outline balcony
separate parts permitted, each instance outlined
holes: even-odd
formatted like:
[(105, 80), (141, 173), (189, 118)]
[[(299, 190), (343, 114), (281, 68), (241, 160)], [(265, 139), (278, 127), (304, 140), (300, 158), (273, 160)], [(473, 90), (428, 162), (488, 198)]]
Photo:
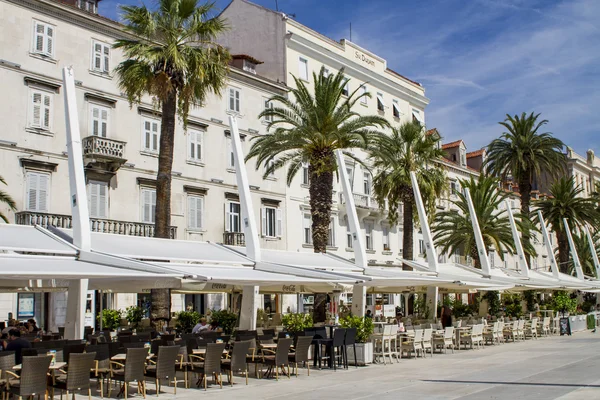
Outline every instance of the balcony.
[[(90, 227), (92, 232), (106, 233), (135, 236), (150, 237), (154, 237), (154, 224), (143, 223), (139, 222), (122, 221), (94, 218), (90, 218)], [(53, 214), (47, 213), (26, 211), (16, 213), (16, 224), (21, 225), (39, 225), (45, 228), (52, 226), (68, 229), (72, 229), (72, 217), (69, 215)], [(177, 235), (177, 228), (174, 226), (170, 226), (170, 235), (171, 239), (175, 239)]]
[(106, 171), (115, 172), (126, 162), (124, 155), (126, 142), (106, 138), (97, 136), (89, 136), (82, 139), (82, 146), (84, 165), (87, 167), (92, 166), (106, 170)]
[(236, 246), (245, 246), (245, 235), (244, 233), (234, 232), (224, 232), (223, 237), (223, 244), (227, 245)]
[[(353, 197), (355, 205), (355, 207), (360, 208), (368, 209), (377, 210), (379, 209), (379, 205), (373, 196), (364, 194), (353, 193)], [(345, 204), (344, 194), (340, 192), (340, 204)]]

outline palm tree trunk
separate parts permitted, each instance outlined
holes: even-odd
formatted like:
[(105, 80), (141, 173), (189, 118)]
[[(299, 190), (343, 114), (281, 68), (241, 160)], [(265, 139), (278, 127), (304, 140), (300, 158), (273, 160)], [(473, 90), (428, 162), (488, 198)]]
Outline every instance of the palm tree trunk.
[[(531, 182), (527, 179), (523, 179), (518, 182), (519, 187), (519, 191), (521, 199), (521, 213), (526, 220), (531, 220), (530, 210), (531, 198), (531, 193), (532, 187)], [(531, 238), (529, 229), (525, 226), (523, 230), (521, 235), (524, 249), (530, 248), (530, 244)], [(527, 264), (531, 267), (531, 254), (526, 253)]]
[[(170, 238), (171, 190), (172, 169), (174, 149), (174, 139), (176, 119), (177, 96), (175, 92), (171, 92), (162, 104), (162, 111), (161, 130), (156, 193), (155, 228), (155, 237), (162, 238)], [(165, 323), (170, 320), (171, 298), (170, 289), (151, 289), (151, 320), (152, 324), (155, 328), (158, 321)]]
[(321, 169), (326, 171), (317, 173), (313, 166), (313, 162), (309, 165), (310, 181), (309, 191), (310, 195), (310, 202), (312, 221), (312, 230), (313, 248), (315, 253), (325, 253), (328, 241), (332, 202), (333, 180), (333, 170), (336, 168), (331, 168), (331, 165), (335, 166), (335, 160), (332, 153), (329, 153), (320, 158), (321, 163), (327, 165)]
[(473, 264), (474, 268), (481, 269), (481, 262), (478, 251), (476, 245), (472, 245), (469, 251), (469, 255), (470, 255), (473, 261)]
[(557, 236), (558, 250), (559, 267), (559, 271), (564, 273), (568, 273), (569, 262), (570, 258), (570, 251), (567, 237), (564, 231), (556, 231)]
[[(414, 201), (410, 198), (405, 198), (405, 200), (403, 203), (403, 244), (402, 255), (403, 259), (410, 260), (414, 260), (414, 247), (413, 238), (414, 232), (413, 213)], [(403, 270), (412, 270), (412, 268), (405, 264), (403, 264)]]

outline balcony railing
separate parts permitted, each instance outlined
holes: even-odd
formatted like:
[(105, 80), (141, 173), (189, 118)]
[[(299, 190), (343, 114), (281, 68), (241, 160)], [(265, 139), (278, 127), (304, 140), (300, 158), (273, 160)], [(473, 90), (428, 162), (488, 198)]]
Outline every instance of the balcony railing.
[(119, 169), (122, 164), (126, 162), (124, 158), (125, 148), (126, 142), (95, 136), (89, 136), (82, 139), (82, 147), (84, 162), (87, 166), (90, 163), (99, 163), (104, 164), (106, 168), (115, 171)]
[[(95, 218), (90, 218), (90, 227), (92, 232), (108, 233), (124, 235), (150, 237), (154, 237), (154, 224), (127, 221), (123, 221)], [(72, 228), (72, 217), (69, 215), (53, 214), (47, 213), (26, 211), (16, 213), (16, 224), (23, 225), (39, 225), (45, 228), (52, 226), (68, 229)], [(177, 227), (171, 225), (170, 230), (170, 235), (172, 239), (176, 239)]]
[[(354, 201), (356, 207), (362, 208), (375, 209), (379, 209), (379, 203), (375, 200), (373, 196), (364, 194), (353, 193), (353, 197)], [(345, 201), (343, 193), (340, 193), (340, 203), (345, 204)]]
[(223, 244), (227, 245), (238, 246), (245, 246), (245, 235), (244, 233), (234, 232), (224, 232), (223, 237)]

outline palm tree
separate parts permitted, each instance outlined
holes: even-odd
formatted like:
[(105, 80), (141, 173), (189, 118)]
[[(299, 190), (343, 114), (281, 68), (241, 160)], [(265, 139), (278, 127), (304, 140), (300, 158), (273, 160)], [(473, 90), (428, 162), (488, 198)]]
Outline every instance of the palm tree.
[(399, 217), (399, 204), (403, 203), (403, 258), (407, 260), (413, 260), (413, 244), (414, 210), (415, 200), (411, 182), (410, 173), (415, 171), (421, 193), (425, 201), (426, 205), (435, 207), (435, 200), (445, 190), (446, 182), (444, 171), (437, 162), (444, 154), (439, 145), (440, 136), (427, 134), (419, 122), (408, 122), (392, 129), (391, 135), (382, 134), (378, 136), (371, 147), (370, 154), (373, 161), (373, 167), (377, 171), (373, 180), (373, 190), (376, 198), (380, 205), (388, 204), (388, 218), (392, 224), (397, 224)]
[[(15, 202), (10, 195), (2, 190), (0, 190), (0, 204), (5, 204), (10, 210), (15, 211), (16, 211), (16, 204)], [(9, 223), (9, 222), (6, 216), (1, 212), (0, 213), (0, 219), (2, 219), (5, 223)], [(4, 179), (0, 176), (0, 182), (4, 184), (5, 185), (7, 185)]]
[[(493, 140), (488, 147), (487, 159), (485, 164), (486, 172), (498, 176), (504, 181), (511, 176), (518, 185), (521, 201), (521, 214), (529, 218), (530, 214), (531, 193), (534, 183), (540, 180), (545, 173), (552, 177), (558, 177), (564, 171), (566, 158), (562, 151), (564, 145), (561, 140), (553, 137), (551, 133), (541, 133), (537, 132), (549, 121), (545, 120), (538, 121), (540, 114), (524, 114), (514, 116), (506, 115), (506, 119), (500, 123), (507, 131), (502, 134), (500, 138)], [(530, 243), (530, 234), (526, 230), (523, 235), (523, 242)]]
[(559, 268), (562, 272), (568, 272), (568, 268), (570, 253), (567, 236), (564, 227), (563, 218), (567, 219), (571, 230), (575, 231), (581, 228), (585, 224), (591, 224), (593, 227), (598, 221), (600, 216), (596, 208), (596, 203), (593, 199), (582, 197), (583, 188), (576, 186), (571, 177), (563, 177), (555, 182), (550, 188), (549, 198), (537, 201), (535, 205), (542, 213), (549, 226), (556, 234), (558, 244)]
[[(460, 182), (461, 186), (469, 189), (483, 238), (486, 248), (494, 248), (503, 261), (505, 251), (514, 254), (516, 250), (507, 211), (504, 207), (504, 202), (511, 195), (507, 192), (498, 190), (498, 179), (487, 175), (483, 175), (477, 180), (472, 178)], [(435, 244), (440, 247), (442, 253), (459, 251), (464, 248), (464, 253), (471, 256), (476, 268), (482, 268), (477, 248), (471, 219), (466, 198), (462, 192), (456, 192), (457, 199), (452, 201), (457, 210), (449, 210), (440, 212), (436, 214), (433, 227)], [(518, 214), (514, 216), (518, 227), (522, 231), (530, 228), (522, 217)], [(525, 242), (524, 249), (528, 254), (535, 254), (533, 247)]]
[[(336, 74), (326, 75), (323, 67), (319, 74), (313, 73), (314, 89), (313, 94), (303, 81), (294, 77), (296, 88), (290, 90), (289, 97), (277, 95), (269, 99), (275, 106), (262, 112), (258, 118), (266, 117), (271, 121), (268, 125), (269, 133), (256, 138), (245, 160), (256, 158), (256, 168), (265, 167), (265, 178), (275, 170), (287, 165), (287, 184), (290, 185), (294, 177), (304, 164), (308, 164), (310, 204), (312, 219), (312, 235), (314, 252), (326, 252), (332, 203), (333, 177), (337, 170), (335, 151), (365, 148), (370, 140), (376, 133), (375, 129), (388, 126), (386, 120), (378, 116), (362, 116), (352, 110), (355, 104), (364, 96), (371, 97), (367, 92), (358, 95), (359, 87), (347, 97), (344, 96), (346, 81), (342, 69)], [(344, 154), (355, 159), (349, 152)]]
[[(584, 274), (588, 276), (596, 277), (596, 272), (587, 236), (584, 231), (580, 231), (580, 232), (576, 234), (572, 234), (573, 239), (575, 246)], [(598, 241), (598, 236), (596, 231), (592, 236), (592, 238), (596, 252), (597, 254), (600, 247)], [(568, 273), (572, 275), (573, 269), (573, 264), (569, 264)]]
[[(122, 6), (123, 18), (127, 23), (124, 29), (132, 38), (117, 40), (114, 47), (123, 50), (125, 60), (116, 67), (120, 86), (127, 95), (130, 104), (140, 102), (143, 95), (150, 95), (162, 109), (156, 192), (155, 237), (169, 238), (171, 186), (175, 128), (177, 114), (182, 120), (185, 128), (190, 106), (201, 104), (210, 93), (220, 94), (225, 84), (230, 56), (227, 50), (215, 43), (216, 37), (226, 29), (224, 21), (218, 17), (210, 18), (214, 3), (199, 5), (197, 0), (159, 0), (157, 10), (153, 11), (143, 6)], [(152, 290), (152, 320), (170, 320), (170, 291), (165, 289)]]

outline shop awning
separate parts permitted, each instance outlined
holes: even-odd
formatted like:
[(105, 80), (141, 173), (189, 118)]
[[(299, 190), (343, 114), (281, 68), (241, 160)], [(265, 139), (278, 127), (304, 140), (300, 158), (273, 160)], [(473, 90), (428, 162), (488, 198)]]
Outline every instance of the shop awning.
[(33, 226), (16, 225), (6, 224), (0, 224), (0, 250), (26, 253), (31, 254), (50, 254), (76, 256), (78, 252), (76, 248), (69, 244), (54, 238), (43, 230)]

